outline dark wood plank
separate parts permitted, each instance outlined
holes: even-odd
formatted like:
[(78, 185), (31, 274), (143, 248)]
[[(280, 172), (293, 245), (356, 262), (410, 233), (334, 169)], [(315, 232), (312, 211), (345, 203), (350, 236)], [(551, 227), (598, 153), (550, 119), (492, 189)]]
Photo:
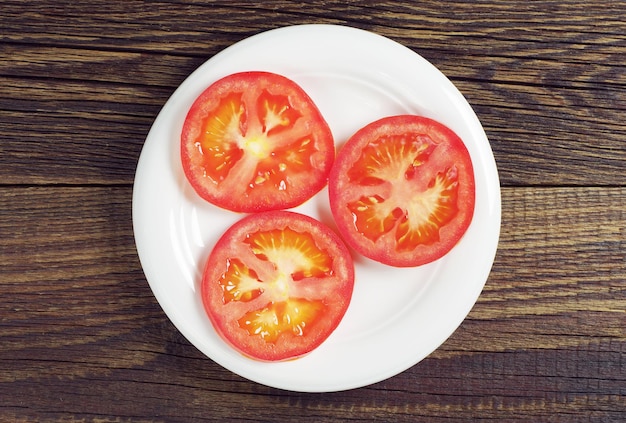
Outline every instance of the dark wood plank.
[[(2, 79), (2, 97), (0, 101), (0, 133), (3, 139), (3, 165), (0, 170), (4, 182), (11, 183), (131, 183), (141, 147), (154, 118), (175, 88), (170, 81), (183, 79), (183, 75), (168, 75), (157, 70), (147, 78), (156, 85), (143, 85), (143, 79), (129, 79), (133, 84), (113, 82), (81, 82), (77, 80), (44, 79), (42, 71), (39, 78), (29, 79), (10, 77)], [(459, 86), (477, 111), (491, 141), (504, 185), (624, 185), (626, 174), (626, 124), (621, 117), (626, 110), (626, 85), (620, 87), (606, 81), (602, 89), (552, 86), (530, 88), (510, 83), (485, 81), (472, 83), (460, 81)], [(115, 70), (125, 68), (127, 63), (124, 57), (119, 64), (111, 65)], [(88, 69), (97, 65), (98, 57), (86, 56), (97, 62), (84, 65)], [(191, 72), (196, 62), (192, 60), (186, 69)], [(24, 157), (29, 157), (28, 166), (24, 166)], [(56, 76), (60, 77), (64, 70), (60, 67)], [(134, 57), (140, 63), (146, 57)]]
[(0, 121), (0, 135), (2, 139), (2, 151), (0, 173), (3, 183), (18, 184), (64, 183), (69, 184), (125, 184), (132, 183), (134, 172), (144, 140), (156, 115), (170, 94), (170, 90), (144, 86), (115, 85), (73, 82), (60, 82), (52, 80), (31, 80), (13, 79), (3, 81)]
[(503, 232), (491, 278), (469, 317), (443, 346), (420, 364), (387, 381), (353, 391), (317, 395), (285, 392), (246, 381), (206, 359), (177, 332), (157, 305), (143, 276), (133, 245), (129, 187), (35, 187), (24, 189), (0, 188), (0, 288), (4, 296), (0, 306), (0, 398), (0, 420), (27, 420), (110, 419), (141, 421), (282, 421), (296, 419), (324, 422), (353, 419), (385, 422), (424, 419), (435, 422), (486, 419), (505, 421), (565, 421), (619, 422), (626, 410), (626, 344), (625, 321), (626, 281), (626, 190), (622, 188), (507, 188), (503, 190)]
[(216, 52), (210, 50), (200, 57), (144, 52), (112, 51), (71, 47), (60, 47), (7, 43), (0, 43), (0, 75), (9, 78), (6, 83), (10, 84), (12, 79), (22, 80), (39, 79), (69, 80), (119, 84), (144, 85), (149, 87), (170, 89), (177, 86), (197, 67)]
[[(93, 4), (93, 13), (85, 14), (81, 5), (69, 2), (61, 7), (21, 1), (3, 3), (7, 23), (0, 36), (0, 135), (4, 141), (0, 175), (5, 183), (130, 183), (140, 148), (154, 116), (180, 82), (204, 60), (247, 35), (282, 25), (302, 23), (307, 19), (336, 15), (350, 18), (349, 25), (366, 28), (395, 39), (428, 58), (455, 82), (476, 110), (490, 138), (504, 185), (623, 185), (626, 173), (626, 125), (622, 117), (626, 111), (626, 2), (587, 5), (583, 15), (574, 3), (535, 2), (532, 7), (454, 2), (450, 5), (453, 15), (432, 2), (383, 4), (326, 2), (325, 7), (313, 6), (304, 16), (292, 2), (276, 2), (274, 7), (237, 2), (191, 3), (182, 2)], [(208, 21), (220, 15), (220, 26), (197, 26), (195, 19)], [(97, 133), (97, 155), (89, 138)], [(27, 167), (23, 165), (25, 156), (31, 161)]]
[(522, 7), (514, 3), (448, 1), (445, 8), (438, 1), (360, 2), (327, 1), (306, 6), (286, 0), (254, 3), (243, 1), (196, 1), (120, 2), (92, 1), (87, 12), (82, 4), (65, 0), (49, 4), (35, 1), (3, 0), (3, 14), (6, 18), (0, 41), (33, 44), (91, 46), (107, 50), (113, 48), (206, 55), (206, 46), (225, 45), (249, 35), (279, 26), (312, 23), (346, 24), (382, 33), (397, 38), (411, 39), (411, 43), (439, 50), (476, 51), (489, 51), (498, 55), (513, 51), (523, 56), (525, 50), (518, 47), (536, 42), (545, 56), (553, 58), (563, 42), (594, 38), (603, 43), (623, 40), (626, 6), (623, 1), (602, 1), (586, 4), (583, 11), (578, 2), (535, 1)]

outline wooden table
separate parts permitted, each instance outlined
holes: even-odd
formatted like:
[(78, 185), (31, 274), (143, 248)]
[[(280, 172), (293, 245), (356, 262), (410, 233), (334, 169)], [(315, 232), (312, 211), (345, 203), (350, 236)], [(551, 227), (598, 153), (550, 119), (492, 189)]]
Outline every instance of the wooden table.
[[(0, 421), (180, 422), (185, 421), (427, 421), (626, 422), (626, 1), (479, 1), (329, 1), (303, 4), (286, 1), (57, 1), (1, 0), (0, 13)], [(203, 62), (238, 40), (276, 27), (309, 23), (331, 23), (366, 29), (398, 41), (428, 59), (453, 81), (473, 106), (488, 135), (499, 168), (502, 190), (502, 226), (498, 254), (482, 295), (464, 323), (437, 351), (415, 366), (388, 380), (358, 389), (321, 394), (287, 392), (248, 381), (218, 366), (189, 343), (168, 320), (150, 290), (137, 257), (132, 229), (131, 204), (134, 172), (145, 137), (159, 110), (180, 83)]]

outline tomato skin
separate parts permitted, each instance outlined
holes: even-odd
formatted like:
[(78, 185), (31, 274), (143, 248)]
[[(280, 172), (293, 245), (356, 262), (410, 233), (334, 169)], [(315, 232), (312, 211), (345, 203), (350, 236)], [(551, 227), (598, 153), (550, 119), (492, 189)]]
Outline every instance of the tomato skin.
[(383, 118), (360, 129), (348, 140), (339, 152), (329, 178), (329, 197), (331, 209), (339, 232), (347, 243), (362, 255), (384, 264), (399, 267), (415, 267), (435, 261), (445, 255), (458, 243), (471, 223), (475, 205), (475, 184), (473, 168), (469, 152), (461, 139), (451, 130), (442, 124), (429, 118), (413, 115), (400, 115)]
[(212, 250), (205, 265), (201, 285), (201, 296), (205, 310), (217, 333), (229, 344), (245, 356), (262, 361), (279, 361), (297, 358), (315, 349), (333, 332), (344, 316), (351, 299), (354, 283), (354, 267), (349, 251), (339, 236), (322, 223), (308, 216), (288, 211), (272, 211), (248, 215), (226, 230)]
[(245, 213), (284, 209), (299, 205), (321, 190), (326, 184), (335, 157), (334, 140), (331, 130), (313, 101), (300, 86), (286, 77), (269, 72), (252, 71), (231, 74), (216, 81), (200, 94), (188, 111), (181, 133), (181, 156), (184, 173), (197, 194), (211, 203), (228, 210)]

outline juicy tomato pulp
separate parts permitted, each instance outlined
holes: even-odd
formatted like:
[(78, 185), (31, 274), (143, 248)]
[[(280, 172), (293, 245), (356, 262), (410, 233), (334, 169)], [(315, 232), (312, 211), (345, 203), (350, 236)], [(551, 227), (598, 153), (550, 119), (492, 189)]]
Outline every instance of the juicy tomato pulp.
[(206, 200), (225, 209), (238, 212), (255, 212), (291, 208), (304, 202), (324, 187), (335, 156), (333, 137), (328, 125), (311, 99), (296, 83), (282, 76), (265, 72), (243, 72), (229, 75), (212, 84), (196, 100), (190, 108), (183, 126), (181, 138), (181, 153), (183, 168), (187, 178), (197, 193)]
[(354, 271), (352, 259), (347, 248), (335, 233), (314, 218), (288, 211), (273, 211), (248, 215), (228, 229), (216, 244), (206, 263), (201, 286), (203, 304), (213, 325), (222, 338), (246, 356), (265, 361), (276, 361), (299, 357), (319, 346), (335, 329), (343, 317), (351, 300), (354, 281)]
[(329, 193), (331, 209), (339, 230), (348, 244), (365, 256), (385, 264), (400, 267), (416, 266), (431, 262), (443, 256), (453, 248), (465, 233), (473, 217), (475, 201), (475, 184), (473, 168), (469, 153), (461, 139), (451, 130), (440, 123), (424, 117), (409, 115), (401, 115), (381, 119), (366, 126), (353, 135), (340, 150), (329, 180)]

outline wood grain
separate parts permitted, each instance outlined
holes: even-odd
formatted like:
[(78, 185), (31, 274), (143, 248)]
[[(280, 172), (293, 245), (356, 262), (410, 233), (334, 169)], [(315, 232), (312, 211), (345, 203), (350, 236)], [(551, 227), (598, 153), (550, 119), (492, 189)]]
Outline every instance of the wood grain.
[[(502, 421), (511, 422), (623, 422), (626, 418), (626, 97), (626, 1), (534, 1), (530, 2), (460, 1), (325, 1), (321, 2), (263, 1), (62, 1), (0, 0), (0, 345), (0, 422), (56, 421), (61, 422), (315, 421), (430, 422)], [(429, 60), (450, 78), (473, 106), (490, 140), (502, 183), (502, 228), (498, 252), (487, 284), (474, 308), (455, 333), (432, 355), (399, 375), (370, 386), (344, 392), (321, 394), (286, 392), (247, 381), (207, 359), (177, 331), (158, 305), (142, 272), (135, 249), (131, 215), (132, 180), (143, 143), (158, 112), (176, 88), (199, 65), (233, 43), (271, 28), (308, 23), (342, 24), (369, 30), (396, 40)]]
[[(23, 80), (4, 77), (0, 106), (4, 111), (0, 118), (0, 125), (11, 127), (4, 134), (2, 150), (6, 160), (0, 174), (9, 183), (73, 182), (78, 183), (129, 183), (144, 140), (156, 115), (174, 89), (155, 86), (48, 80)], [(621, 88), (622, 97), (613, 101), (594, 90), (564, 89), (545, 87), (531, 91), (505, 84), (474, 86), (458, 84), (478, 112), (492, 145), (503, 185), (623, 185), (626, 173), (626, 125), (621, 117), (626, 111), (626, 86)], [(100, 141), (95, 146), (85, 142), (96, 134)], [(603, 103), (614, 104), (614, 109), (598, 107)], [(31, 161), (27, 169), (22, 166), (26, 156)], [(515, 102), (506, 97), (514, 93), (518, 96)], [(70, 173), (59, 171), (69, 167)]]
[[(592, 421), (615, 421), (626, 408), (625, 320), (626, 280), (625, 258), (626, 194), (625, 188), (509, 188), (503, 190), (503, 233), (493, 272), (476, 306), (456, 333), (428, 359), (392, 379), (355, 391), (324, 395), (288, 393), (247, 382), (207, 360), (176, 331), (158, 307), (143, 276), (135, 253), (130, 224), (130, 188), (44, 187), (19, 190), (0, 188), (0, 236), (4, 241), (0, 249), (0, 285), (5, 299), (0, 305), (3, 344), (0, 350), (0, 396), (5, 399), (0, 416), (34, 415), (58, 420), (73, 410), (76, 418), (98, 415), (126, 419), (150, 409), (159, 422), (202, 419), (209, 408), (213, 417), (251, 420), (263, 416), (279, 419), (316, 416), (316, 422), (338, 419), (369, 419), (373, 421), (413, 421), (418, 418), (462, 420), (473, 417), (521, 421), (548, 419), (557, 414), (586, 416)], [(244, 397), (246, 408), (234, 415), (229, 406), (235, 393)], [(29, 398), (27, 411), (19, 409), (25, 398)], [(168, 397), (183, 403), (172, 404)]]

